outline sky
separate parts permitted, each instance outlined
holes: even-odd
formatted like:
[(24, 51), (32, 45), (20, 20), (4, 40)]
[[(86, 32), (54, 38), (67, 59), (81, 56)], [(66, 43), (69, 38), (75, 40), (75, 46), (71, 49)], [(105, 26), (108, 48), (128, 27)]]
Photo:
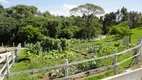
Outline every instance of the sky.
[(36, 6), (39, 10), (39, 11), (43, 12), (48, 11), (52, 14), (57, 15), (61, 15), (68, 16), (70, 15), (69, 10), (80, 5), (84, 4), (89, 3), (101, 6), (105, 11), (107, 13), (116, 11), (114, 12), (118, 11), (116, 10), (123, 8), (121, 7), (125, 7), (129, 10), (127, 11), (135, 11), (142, 12), (142, 0), (0, 0), (0, 4), (1, 4), (5, 7), (7, 8), (8, 7), (14, 6), (18, 4), (22, 4)]

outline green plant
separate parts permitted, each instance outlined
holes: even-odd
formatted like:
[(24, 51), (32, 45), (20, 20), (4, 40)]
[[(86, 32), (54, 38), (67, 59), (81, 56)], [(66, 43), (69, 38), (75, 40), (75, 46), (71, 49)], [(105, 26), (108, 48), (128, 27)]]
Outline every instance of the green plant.
[(128, 25), (127, 22), (123, 22), (117, 25), (112, 26), (109, 31), (110, 34), (117, 35), (121, 37), (128, 36), (130, 35), (130, 30)]
[(68, 43), (66, 39), (56, 39), (48, 38), (44, 40), (44, 42), (43, 40), (41, 44), (43, 48), (43, 50), (48, 52), (54, 50), (58, 50), (59, 52), (59, 54), (62, 50), (64, 50), (62, 51), (67, 50), (68, 46)]
[(89, 46), (88, 53), (97, 53), (98, 49), (99, 49), (98, 46), (91, 46), (90, 48)]
[(39, 29), (40, 28), (36, 28), (30, 25), (29, 26), (23, 27), (18, 31), (18, 36), (17, 34), (18, 39), (22, 42), (27, 41), (25, 42), (31, 43), (35, 42), (40, 41), (44, 38), (44, 36)]
[(68, 43), (66, 39), (61, 39), (61, 46), (62, 50), (67, 50), (68, 46), (67, 48), (68, 44)]

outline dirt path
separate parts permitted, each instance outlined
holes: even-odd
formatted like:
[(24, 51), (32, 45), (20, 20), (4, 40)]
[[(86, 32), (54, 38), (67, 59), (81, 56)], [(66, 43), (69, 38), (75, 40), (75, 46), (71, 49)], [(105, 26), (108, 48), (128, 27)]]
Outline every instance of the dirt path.
[(0, 53), (9, 51), (14, 48), (12, 47), (0, 47)]

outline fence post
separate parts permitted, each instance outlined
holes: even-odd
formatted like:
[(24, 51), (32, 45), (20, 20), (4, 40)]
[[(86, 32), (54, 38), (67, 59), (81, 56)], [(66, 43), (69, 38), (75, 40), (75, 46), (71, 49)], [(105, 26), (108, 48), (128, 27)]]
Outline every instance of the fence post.
[(138, 63), (142, 61), (141, 59), (142, 57), (141, 58), (142, 54), (142, 50), (141, 52), (142, 44), (141, 45), (142, 41), (142, 38), (140, 38), (139, 41), (140, 47), (138, 48), (137, 55), (139, 52), (137, 64)]
[(24, 42), (24, 46), (22, 47), (26, 47), (26, 42)]
[[(136, 64), (138, 64), (140, 60), (141, 52), (140, 51), (142, 50), (140, 50), (142, 46), (142, 45), (140, 45), (137, 49), (136, 54), (140, 53), (140, 54), (136, 56)], [(139, 37), (138, 44), (138, 45), (141, 44), (141, 43), (142, 39), (140, 38)]]
[(140, 38), (140, 42), (141, 46), (140, 44), (140, 50), (138, 51), (141, 51), (140, 54), (141, 57), (142, 55), (141, 47), (142, 49), (142, 43), (141, 45), (142, 41), (142, 38)]
[(15, 61), (18, 62), (18, 51), (19, 50), (15, 49), (14, 53), (16, 56)]
[(4, 47), (3, 43), (2, 42), (2, 47)]
[(9, 80), (9, 72), (10, 74), (9, 64), (8, 55), (6, 55), (6, 59), (7, 71), (7, 76), (8, 80)]
[(12, 62), (14, 65), (15, 61), (15, 53), (12, 52)]
[(65, 59), (65, 66), (66, 64), (65, 69), (65, 77), (68, 77), (68, 59)]
[(13, 41), (13, 47), (15, 47), (15, 43)]
[(116, 50), (114, 50), (114, 65), (113, 63), (114, 69), (114, 75), (118, 74), (117, 73), (117, 57)]

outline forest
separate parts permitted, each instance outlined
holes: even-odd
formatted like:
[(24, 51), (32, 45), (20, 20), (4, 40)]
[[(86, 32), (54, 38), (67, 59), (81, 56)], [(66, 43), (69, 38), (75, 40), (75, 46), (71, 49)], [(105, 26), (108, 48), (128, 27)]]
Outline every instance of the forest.
[[(73, 39), (71, 38), (89, 40), (96, 37), (100, 35), (109, 35), (114, 34), (122, 37), (131, 35), (130, 34), (130, 30), (133, 28), (140, 26), (142, 23), (142, 13), (140, 12), (132, 11), (128, 12), (128, 10), (124, 7), (123, 7), (115, 12), (112, 12), (105, 14), (105, 10), (103, 9), (99, 6), (87, 3), (88, 4), (82, 5), (81, 5), (71, 10), (70, 9), (71, 16), (68, 17), (64, 16), (57, 16), (50, 14), (51, 13), (47, 11), (45, 12), (40, 12), (37, 7), (33, 6), (23, 5), (18, 5), (7, 8), (4, 8), (1, 4), (0, 7), (0, 43), (5, 42), (15, 42), (20, 43), (24, 42), (29, 43), (35, 43), (38, 41), (42, 41), (46, 39), (47, 38), (59, 39), (63, 38), (68, 39)], [(102, 16), (97, 17), (96, 15), (100, 15), (100, 14), (104, 14), (106, 15)], [(80, 10), (83, 9), (85, 10)]]

